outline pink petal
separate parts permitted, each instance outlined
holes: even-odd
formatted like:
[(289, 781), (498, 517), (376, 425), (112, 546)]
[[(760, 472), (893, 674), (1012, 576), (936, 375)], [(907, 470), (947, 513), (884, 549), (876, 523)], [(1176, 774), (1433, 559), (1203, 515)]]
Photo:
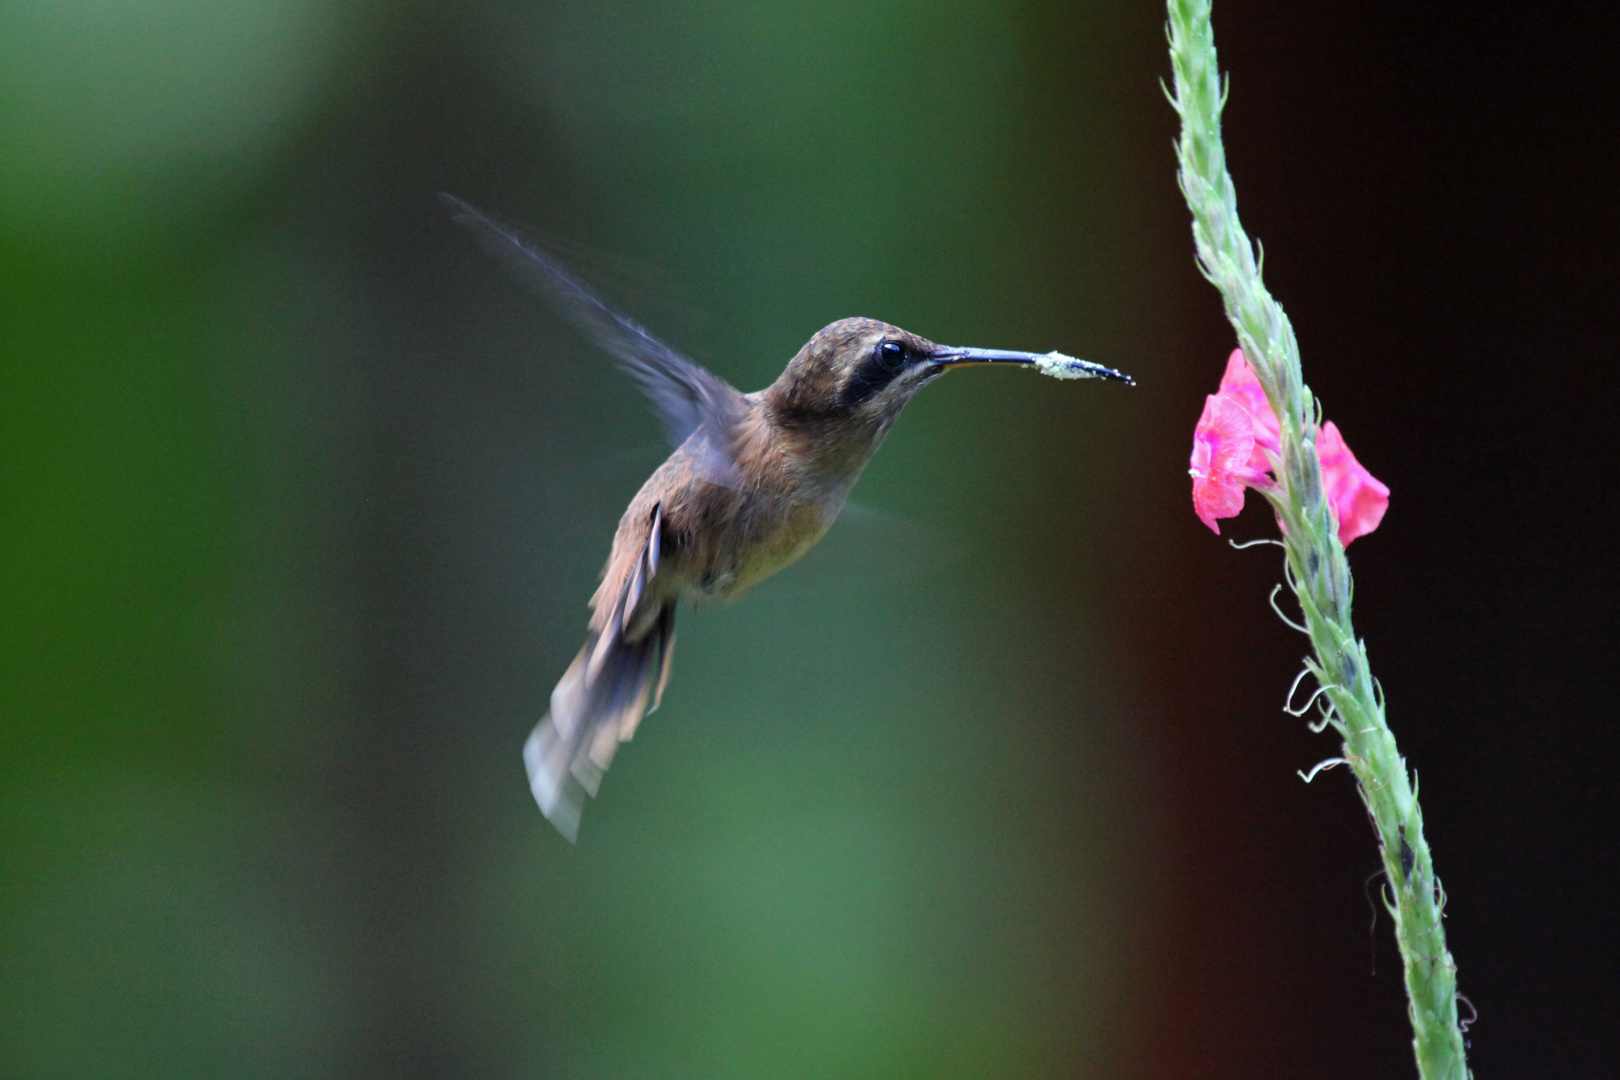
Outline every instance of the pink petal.
[(1225, 397), (1218, 394), (1206, 396), (1206, 404), (1196, 428), (1189, 470), (1193, 480), (1193, 499), (1195, 511), (1200, 520), (1218, 534), (1217, 519), (1235, 516), (1243, 507), (1246, 465), (1254, 446), (1253, 422), (1247, 410)]
[(1335, 424), (1330, 421), (1324, 424), (1317, 438), (1317, 451), (1322, 468), (1325, 493), (1338, 517), (1340, 542), (1347, 546), (1352, 540), (1377, 528), (1387, 510), (1390, 492), (1387, 486), (1375, 478), (1356, 460)]
[(1280, 450), (1280, 424), (1241, 349), (1234, 349), (1229, 357), (1227, 366), (1219, 387), (1218, 394), (1231, 400), (1245, 409), (1253, 421), (1255, 446), (1248, 461), (1250, 468), (1260, 472), (1269, 471), (1270, 463), (1265, 451), (1276, 453)]
[(1244, 504), (1244, 490), (1242, 485), (1227, 485), (1195, 481), (1193, 489), (1193, 498), (1195, 513), (1203, 523), (1216, 533), (1221, 533), (1217, 519), (1233, 517), (1240, 513)]

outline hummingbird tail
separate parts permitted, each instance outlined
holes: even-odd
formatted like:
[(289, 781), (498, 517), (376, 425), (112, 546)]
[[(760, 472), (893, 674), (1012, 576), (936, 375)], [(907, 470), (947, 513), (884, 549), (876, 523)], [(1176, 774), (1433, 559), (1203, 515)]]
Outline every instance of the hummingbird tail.
[(673, 600), (662, 607), (652, 628), (635, 641), (626, 641), (617, 622), (590, 637), (551, 695), (551, 709), (526, 740), (523, 755), (532, 793), (543, 813), (570, 842), (575, 842), (586, 795), (594, 796), (620, 742), (630, 740), (644, 714), (656, 709), (668, 676), (673, 647), (675, 606)]

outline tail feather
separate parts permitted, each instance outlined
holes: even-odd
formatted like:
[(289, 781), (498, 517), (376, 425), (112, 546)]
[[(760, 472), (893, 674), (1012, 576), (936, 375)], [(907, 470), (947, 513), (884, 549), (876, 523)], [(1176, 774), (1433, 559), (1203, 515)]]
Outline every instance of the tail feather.
[[(672, 598), (653, 610), (637, 611), (656, 572), (661, 516), (655, 506), (650, 537), (610, 612), (588, 639), (551, 695), (551, 709), (526, 740), (523, 753), (531, 790), (542, 812), (571, 843), (575, 840), (586, 796), (594, 796), (620, 742), (630, 740), (644, 714), (657, 708), (668, 674), (674, 635), (675, 602)], [(639, 630), (639, 636), (631, 640), (629, 633)]]
[(651, 700), (643, 712), (632, 717), (628, 725), (621, 729), (619, 741), (628, 741), (632, 739), (642, 717), (658, 710), (669, 678), (674, 648), (674, 629), (675, 605), (670, 603), (660, 611), (656, 630), (659, 644), (656, 682), (652, 686)]

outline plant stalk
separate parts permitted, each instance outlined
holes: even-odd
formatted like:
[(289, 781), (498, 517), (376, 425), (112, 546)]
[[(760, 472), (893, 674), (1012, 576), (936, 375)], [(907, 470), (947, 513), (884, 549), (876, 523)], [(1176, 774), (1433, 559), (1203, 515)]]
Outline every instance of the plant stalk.
[(1315, 654), (1304, 663), (1321, 688), (1314, 699), (1321, 719), (1312, 730), (1333, 727), (1342, 738), (1342, 761), (1353, 770), (1380, 843), (1386, 886), (1384, 894), (1403, 962), (1418, 1071), (1423, 1080), (1468, 1080), (1464, 1040), (1458, 1021), (1455, 963), (1447, 949), (1441, 920), (1446, 901), (1423, 830), (1417, 790), (1386, 721), (1382, 692), (1371, 673), (1364, 644), (1355, 637), (1351, 621), (1352, 580), (1332, 508), (1325, 497), (1315, 442), (1320, 420), (1320, 406), (1303, 380), (1297, 341), (1287, 316), (1262, 283), (1262, 263), (1239, 222), (1232, 180), (1226, 169), (1220, 124), (1226, 89), (1220, 78), (1210, 18), (1211, 0), (1169, 0), (1169, 35), (1175, 87), (1170, 100), (1182, 120), (1178, 149), (1180, 187), (1191, 210), (1198, 264), (1217, 288), (1245, 355), (1280, 421), (1280, 453), (1272, 465), (1277, 487), (1264, 491), (1284, 530), (1285, 577), (1296, 594)]

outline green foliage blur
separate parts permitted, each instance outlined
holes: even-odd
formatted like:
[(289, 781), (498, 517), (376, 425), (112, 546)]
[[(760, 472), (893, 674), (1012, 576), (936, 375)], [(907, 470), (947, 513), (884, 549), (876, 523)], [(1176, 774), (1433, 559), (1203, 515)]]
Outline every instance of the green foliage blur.
[[(1155, 835), (1123, 651), (1107, 613), (1151, 514), (1144, 479), (1184, 454), (1151, 389), (1171, 350), (1163, 267), (1186, 262), (1158, 86), (1161, 16), (1152, 6), (674, 1), (342, 5), (321, 0), (13, 0), (0, 9), (0, 1076), (22, 1077), (1039, 1077), (1106, 1072), (1141, 997)], [(1131, 371), (1141, 391), (992, 370), (953, 374), (913, 403), (855, 493), (874, 512), (736, 607), (685, 613), (666, 705), (622, 752), (570, 848), (530, 802), (517, 751), (583, 634), (585, 605), (619, 511), (661, 454), (656, 427), (625, 379), (447, 222), (436, 190), (609, 255), (585, 258), (618, 302), (745, 391), (764, 386), (810, 333), (835, 318), (868, 314), (957, 345), (1062, 350)]]

